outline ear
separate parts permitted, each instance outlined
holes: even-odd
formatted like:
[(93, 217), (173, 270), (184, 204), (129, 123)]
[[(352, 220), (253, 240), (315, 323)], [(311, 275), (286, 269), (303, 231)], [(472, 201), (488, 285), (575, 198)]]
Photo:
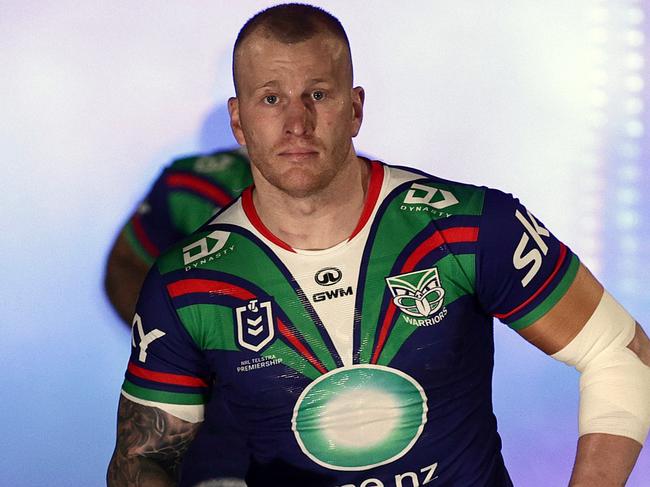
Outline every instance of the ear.
[(360, 130), (363, 118), (363, 107), (365, 99), (365, 90), (359, 86), (352, 89), (352, 132), (351, 136), (356, 137)]
[(239, 112), (239, 103), (237, 97), (231, 97), (228, 101), (228, 109), (230, 117), (230, 124), (232, 132), (234, 136), (237, 141), (241, 146), (245, 146), (246, 143), (243, 131), (241, 127)]

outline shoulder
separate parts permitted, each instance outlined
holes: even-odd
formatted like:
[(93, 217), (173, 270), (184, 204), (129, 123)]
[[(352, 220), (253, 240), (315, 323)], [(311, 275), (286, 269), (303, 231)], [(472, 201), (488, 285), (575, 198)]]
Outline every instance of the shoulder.
[(408, 167), (384, 164), (386, 177), (385, 187), (388, 199), (397, 200), (399, 210), (408, 214), (420, 214), (427, 213), (436, 218), (447, 217), (457, 215), (467, 215), (478, 216), (482, 215), (486, 204), (494, 200), (499, 200), (508, 195), (498, 190), (483, 186), (441, 178), (418, 169)]
[(228, 149), (205, 154), (196, 154), (183, 156), (172, 161), (166, 168), (167, 171), (184, 171), (207, 176), (224, 173), (238, 168), (249, 169), (249, 159), (244, 149)]

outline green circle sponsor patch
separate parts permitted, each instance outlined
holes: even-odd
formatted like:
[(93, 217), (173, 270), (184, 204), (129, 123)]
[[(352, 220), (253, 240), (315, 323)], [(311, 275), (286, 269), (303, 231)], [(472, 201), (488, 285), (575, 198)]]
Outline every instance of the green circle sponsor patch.
[(334, 370), (318, 378), (305, 389), (296, 403), (292, 420), (292, 429), (303, 452), (318, 464), (336, 470), (364, 470), (394, 461), (408, 452), (420, 435), (426, 422), (427, 398), (422, 388), (413, 378), (398, 370), (383, 366), (361, 364)]

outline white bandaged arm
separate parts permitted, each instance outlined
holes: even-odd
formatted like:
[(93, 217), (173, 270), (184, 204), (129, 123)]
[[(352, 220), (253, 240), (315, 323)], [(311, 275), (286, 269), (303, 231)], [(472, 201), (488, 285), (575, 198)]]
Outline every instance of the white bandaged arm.
[(552, 357), (575, 367), (581, 373), (580, 389), (579, 436), (591, 433), (604, 433), (629, 437), (643, 444), (650, 428), (650, 370), (628, 346), (635, 334), (635, 320), (610, 294), (605, 291), (596, 309), (583, 328), (572, 341)]

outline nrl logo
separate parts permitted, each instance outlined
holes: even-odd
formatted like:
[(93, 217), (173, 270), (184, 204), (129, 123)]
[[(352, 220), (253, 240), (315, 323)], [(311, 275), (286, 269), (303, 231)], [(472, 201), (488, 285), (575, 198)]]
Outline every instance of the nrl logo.
[(393, 296), (393, 303), (403, 312), (408, 315), (419, 318), (426, 318), (434, 314), (442, 307), (444, 299), (445, 291), (441, 285), (438, 269), (434, 268), (388, 277), (386, 279), (387, 284)]
[(273, 340), (275, 333), (273, 323), (273, 318), (272, 305), (271, 301), (261, 301), (255, 299), (248, 301), (247, 305), (235, 308), (238, 344), (242, 347), (255, 352), (258, 352)]

